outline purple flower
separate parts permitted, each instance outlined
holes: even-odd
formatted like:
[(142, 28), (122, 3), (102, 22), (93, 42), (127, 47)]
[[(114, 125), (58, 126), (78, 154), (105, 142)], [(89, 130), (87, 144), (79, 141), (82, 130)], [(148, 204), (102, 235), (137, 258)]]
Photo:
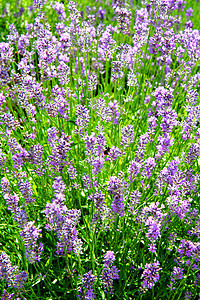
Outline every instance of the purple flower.
[(174, 144), (174, 140), (176, 139), (173, 138), (171, 139), (169, 134), (167, 133), (166, 132), (164, 136), (159, 136), (158, 139), (159, 143), (156, 147), (158, 151), (156, 154), (156, 158), (160, 159), (165, 153), (169, 152), (169, 148)]
[(63, 3), (58, 3), (60, 2), (55, 1), (53, 5), (52, 1), (50, 4), (53, 10), (55, 10), (57, 12), (59, 19), (64, 21), (66, 19), (65, 8)]
[(160, 266), (160, 264), (158, 261), (154, 263), (148, 263), (145, 265), (145, 269), (142, 274), (141, 277), (143, 279), (142, 284), (141, 290), (142, 292), (146, 292), (148, 289), (152, 289), (152, 288), (159, 279), (159, 271), (162, 269), (158, 266)]
[(33, 4), (34, 8), (37, 8), (42, 9), (43, 5), (48, 1), (46, 0), (33, 0)]
[(130, 199), (131, 197), (130, 203), (128, 203), (129, 208), (129, 212), (132, 213), (134, 213), (134, 211), (133, 211), (136, 206), (140, 203), (140, 199), (142, 194), (138, 191), (140, 190), (135, 190), (131, 192), (130, 195)]
[(117, 8), (115, 10), (118, 16), (117, 20), (118, 22), (118, 28), (124, 35), (126, 34), (130, 34), (130, 27), (132, 12), (126, 8), (117, 6)]
[(76, 179), (78, 175), (77, 172), (76, 168), (74, 168), (70, 163), (70, 166), (68, 168), (68, 172), (70, 179), (74, 180), (75, 179)]
[(11, 193), (10, 184), (7, 178), (5, 177), (4, 176), (1, 180), (1, 184), (0, 185), (4, 194), (10, 194)]
[(104, 162), (104, 158), (101, 156), (97, 156), (99, 157), (95, 157), (92, 161), (91, 163), (93, 167), (92, 173), (95, 174), (99, 174), (101, 171), (103, 167)]
[(127, 86), (138, 87), (139, 85), (138, 86), (137, 76), (132, 72), (134, 71), (130, 71), (128, 74), (128, 79)]
[(1, 255), (0, 258), (0, 280), (4, 279), (8, 284), (9, 287), (17, 288), (20, 293), (23, 293), (23, 289), (24, 285), (28, 278), (28, 274), (25, 272), (24, 271), (20, 272), (18, 266), (12, 266), (9, 258), (4, 251)]
[(17, 223), (20, 228), (24, 228), (25, 224), (26, 226), (27, 220), (27, 214), (25, 210), (19, 207), (17, 207), (13, 214), (13, 218)]
[(190, 19), (188, 18), (193, 16), (193, 9), (190, 7), (191, 8), (187, 9), (185, 14), (187, 18), (188, 19)]
[(155, 159), (151, 157), (150, 157), (146, 159), (143, 164), (144, 166), (144, 168), (142, 172), (143, 177), (147, 177), (149, 179), (151, 177), (153, 168), (156, 166)]
[(40, 246), (37, 245), (37, 241), (41, 236), (41, 234), (42, 230), (37, 228), (38, 227), (34, 226), (35, 221), (31, 221), (26, 224), (23, 229), (20, 233), (20, 235), (24, 243), (26, 249), (26, 253), (25, 255), (28, 261), (32, 264), (38, 261), (40, 261), (42, 252), (43, 252), (43, 244), (40, 243)]
[(13, 214), (16, 210), (19, 202), (19, 197), (15, 192), (14, 195), (9, 194), (5, 194), (4, 197), (6, 201), (7, 207), (7, 209), (13, 212)]
[[(161, 238), (161, 222), (160, 222), (152, 217), (148, 217), (147, 221), (145, 223), (146, 226), (148, 226), (148, 231), (146, 235), (147, 237), (151, 242), (150, 246), (149, 247), (150, 252), (154, 253), (156, 250), (155, 242), (160, 236)], [(152, 247), (153, 244), (153, 249)]]
[(197, 160), (200, 155), (200, 143), (193, 143), (189, 149), (189, 153), (188, 151), (185, 162), (190, 165), (191, 165)]
[(4, 125), (6, 128), (7, 129), (15, 130), (18, 127), (20, 127), (20, 122), (10, 113), (2, 113), (4, 114), (0, 114), (0, 125)]
[(118, 214), (120, 215), (118, 216), (124, 217), (124, 209), (125, 207), (123, 201), (124, 188), (124, 184), (121, 179), (116, 177), (117, 176), (111, 176), (108, 182), (108, 186), (107, 190), (112, 194), (114, 200), (111, 205), (111, 207), (112, 211)]
[(78, 224), (80, 217), (80, 210), (74, 209), (69, 210), (64, 204), (66, 199), (63, 193), (65, 188), (65, 184), (62, 181), (61, 177), (56, 177), (53, 184), (53, 188), (55, 189), (55, 197), (51, 203), (46, 203), (46, 208), (44, 212), (48, 223), (45, 226), (46, 230), (50, 231), (53, 230), (57, 235), (58, 240), (57, 245), (57, 249), (56, 253), (61, 256), (65, 255), (67, 253), (72, 251), (76, 254), (81, 253), (82, 241), (78, 237), (78, 233), (76, 229), (76, 225)]
[(122, 111), (123, 110), (119, 108), (119, 104), (118, 104), (117, 100), (114, 100), (114, 102), (111, 101), (108, 103), (109, 111), (111, 118), (112, 121), (114, 125), (118, 125), (118, 121), (120, 116), (120, 114)]
[(88, 81), (88, 91), (92, 91), (96, 90), (98, 83), (98, 77), (96, 73), (91, 74), (90, 77), (89, 75), (87, 79)]
[(26, 181), (28, 180), (24, 181), (20, 180), (19, 183), (19, 187), (20, 191), (24, 198), (27, 204), (35, 201), (36, 200), (32, 197), (33, 193), (30, 182)]
[(109, 153), (105, 155), (105, 159), (110, 162), (112, 161), (116, 161), (118, 157), (120, 157), (125, 154), (125, 150), (124, 152), (121, 148), (121, 150), (118, 148), (114, 146), (111, 146), (111, 147), (108, 152)]
[(82, 286), (78, 289), (78, 293), (77, 298), (80, 298), (82, 300), (91, 300), (95, 299), (95, 295), (93, 290), (93, 286), (95, 281), (96, 276), (92, 274), (92, 271), (88, 271), (90, 272), (84, 274), (81, 280), (82, 282)]
[(103, 259), (104, 265), (110, 266), (108, 265), (112, 265), (115, 260), (115, 258), (114, 251), (107, 251), (105, 255), (104, 256), (104, 261)]
[(172, 277), (171, 275), (170, 280), (170, 281), (169, 285), (168, 285), (171, 291), (176, 289), (176, 287), (174, 287), (175, 281), (178, 280), (182, 280), (184, 275), (184, 269), (179, 267), (173, 267)]
[(84, 174), (82, 178), (84, 185), (84, 187), (87, 191), (88, 190), (92, 187), (91, 180), (90, 176), (88, 174)]
[(104, 290), (106, 293), (113, 294), (114, 292), (113, 286), (113, 282), (115, 279), (119, 279), (119, 274), (118, 276), (119, 270), (116, 266), (112, 266), (113, 263), (115, 259), (115, 256), (113, 251), (107, 251), (107, 252), (104, 256), (104, 263), (102, 273), (100, 277), (101, 278)]
[[(147, 131), (145, 134), (140, 136), (139, 142), (137, 146), (136, 155), (136, 160), (135, 158), (134, 162), (141, 162), (139, 161), (143, 158), (145, 151), (147, 143), (150, 141), (150, 135)], [(140, 168), (140, 166), (135, 167), (138, 168)]]
[(129, 178), (130, 182), (133, 182), (136, 178), (136, 177), (139, 173), (142, 166), (142, 164), (134, 160), (131, 160), (128, 168)]
[(103, 32), (101, 38), (99, 39), (98, 48), (98, 56), (100, 60), (104, 61), (108, 61), (112, 59), (114, 51), (114, 49), (116, 46), (116, 41), (112, 39), (112, 35), (108, 26), (106, 29), (107, 30)]
[(182, 269), (179, 267), (174, 267), (173, 269), (172, 276), (174, 277), (171, 277), (171, 281), (173, 281), (174, 283), (174, 281), (179, 279), (183, 279), (183, 273), (184, 269)]
[(82, 129), (86, 129), (88, 126), (90, 118), (89, 114), (89, 110), (84, 106), (80, 104), (79, 103), (76, 107), (76, 112), (77, 118), (75, 122), (78, 127), (79, 127), (77, 132), (78, 134), (78, 131), (82, 132)]
[(121, 140), (120, 144), (125, 147), (127, 147), (132, 143), (134, 142), (134, 134), (133, 127), (132, 125), (128, 125), (124, 127), (123, 127), (121, 131)]
[(123, 67), (123, 63), (120, 61), (112, 61), (112, 73), (111, 82), (115, 81), (119, 79), (122, 79), (124, 75), (123, 70), (122, 72)]

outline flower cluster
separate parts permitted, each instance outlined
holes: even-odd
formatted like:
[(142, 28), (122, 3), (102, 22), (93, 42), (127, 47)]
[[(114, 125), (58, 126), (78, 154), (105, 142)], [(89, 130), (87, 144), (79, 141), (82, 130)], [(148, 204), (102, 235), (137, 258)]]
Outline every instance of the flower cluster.
[(53, 230), (57, 235), (58, 240), (57, 245), (57, 252), (56, 250), (57, 255), (63, 256), (69, 252), (73, 251), (77, 255), (82, 252), (82, 241), (78, 237), (78, 233), (76, 229), (76, 225), (78, 224), (80, 217), (80, 211), (76, 209), (69, 210), (64, 204), (65, 198), (64, 192), (66, 187), (62, 180), (60, 176), (55, 178), (53, 185), (53, 188), (55, 192), (54, 198), (51, 203), (47, 203), (45, 211), (44, 211), (47, 221), (45, 228), (49, 231)]
[(108, 252), (104, 255), (104, 259), (103, 261), (104, 263), (101, 278), (104, 290), (106, 293), (113, 294), (114, 290), (113, 285), (115, 279), (119, 279), (119, 274), (118, 276), (119, 270), (116, 266), (113, 266), (113, 262), (115, 261), (115, 256), (113, 251), (106, 251)]
[(18, 266), (12, 266), (9, 258), (4, 251), (1, 255), (0, 258), (0, 280), (4, 280), (8, 285), (10, 287), (16, 288), (20, 294), (21, 292), (22, 294), (24, 287), (25, 283), (28, 279), (28, 275), (27, 272), (21, 271), (23, 272), (20, 272)]

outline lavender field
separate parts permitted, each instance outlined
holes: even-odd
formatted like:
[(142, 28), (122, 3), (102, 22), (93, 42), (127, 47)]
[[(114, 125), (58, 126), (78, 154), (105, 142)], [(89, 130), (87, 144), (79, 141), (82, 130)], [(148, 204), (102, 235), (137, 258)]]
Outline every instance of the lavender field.
[(181, 300), (200, 300), (200, 74), (200, 2), (193, 0), (87, 0), (83, 1), (19, 0), (1, 0), (0, 6), (0, 299), (25, 300), (94, 300), (148, 300), (152, 299)]

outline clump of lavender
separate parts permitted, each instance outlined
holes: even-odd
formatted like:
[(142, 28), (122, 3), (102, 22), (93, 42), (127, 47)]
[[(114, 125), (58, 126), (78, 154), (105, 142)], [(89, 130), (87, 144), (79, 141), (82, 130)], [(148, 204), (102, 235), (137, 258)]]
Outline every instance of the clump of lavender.
[(79, 131), (82, 136), (83, 134), (83, 129), (87, 129), (90, 118), (89, 111), (84, 105), (79, 104), (79, 105), (76, 106), (76, 113), (77, 117), (76, 122), (75, 120), (77, 127), (78, 125), (78, 130), (77, 128), (76, 133), (79, 133)]
[(113, 284), (115, 279), (119, 279), (119, 277), (118, 273), (120, 272), (118, 268), (115, 266), (113, 266), (113, 262), (115, 261), (115, 256), (113, 251), (106, 251), (108, 252), (104, 255), (104, 259), (103, 261), (104, 263), (102, 273), (100, 277), (102, 281), (103, 286), (105, 293), (113, 294), (114, 292)]
[(179, 267), (174, 267), (173, 270), (171, 278), (170, 276), (170, 281), (169, 286), (170, 290), (174, 290), (177, 288), (174, 285), (177, 280), (182, 280), (184, 276), (184, 269)]
[(117, 214), (122, 217), (124, 216), (124, 207), (125, 207), (123, 202), (124, 196), (124, 188), (123, 183), (120, 179), (115, 176), (111, 177), (108, 183), (108, 187), (107, 189), (111, 194), (112, 195), (114, 200), (111, 205), (111, 209)]
[(57, 252), (56, 250), (57, 255), (62, 256), (72, 251), (77, 255), (82, 252), (82, 241), (78, 237), (78, 233), (76, 229), (76, 225), (78, 224), (81, 214), (80, 210), (74, 209), (69, 210), (64, 203), (66, 199), (64, 193), (66, 186), (63, 182), (61, 176), (55, 178), (53, 185), (55, 192), (54, 198), (51, 203), (47, 203), (45, 211), (44, 211), (47, 221), (45, 228), (49, 231), (53, 230), (57, 235), (58, 240), (57, 245)]
[(118, 22), (118, 28), (124, 35), (126, 34), (130, 34), (130, 27), (132, 12), (126, 8), (117, 6), (117, 8), (115, 10), (118, 16), (117, 20)]
[(25, 248), (26, 250), (26, 254), (25, 254), (28, 261), (28, 262), (32, 264), (41, 260), (41, 255), (44, 249), (42, 242), (38, 247), (37, 241), (41, 236), (42, 229), (39, 229), (34, 225), (35, 221), (31, 221), (26, 224), (23, 229), (20, 233), (20, 235), (24, 243)]
[(18, 295), (24, 292), (23, 291), (25, 283), (28, 279), (28, 273), (23, 271), (21, 273), (19, 270), (18, 266), (12, 266), (9, 258), (5, 252), (2, 252), (1, 256), (0, 257), (0, 280), (4, 280), (8, 285), (8, 287), (16, 288), (18, 292), (17, 295)]
[(159, 273), (159, 271), (163, 268), (160, 268), (160, 264), (158, 261), (154, 263), (145, 264), (145, 268), (141, 276), (142, 282), (141, 292), (145, 292), (152, 288), (159, 279), (160, 278)]
[(92, 300), (95, 299), (95, 295), (94, 292), (93, 287), (95, 280), (96, 276), (92, 274), (92, 271), (88, 271), (90, 272), (84, 274), (81, 280), (83, 286), (79, 287), (77, 297), (78, 298), (81, 300), (88, 299)]

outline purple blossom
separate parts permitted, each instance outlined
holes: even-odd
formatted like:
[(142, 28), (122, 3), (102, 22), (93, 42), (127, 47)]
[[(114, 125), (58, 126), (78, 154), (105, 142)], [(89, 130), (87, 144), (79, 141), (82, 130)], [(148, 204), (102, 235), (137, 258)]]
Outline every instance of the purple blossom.
[(16, 211), (19, 201), (19, 197), (15, 192), (14, 195), (9, 194), (5, 194), (4, 197), (6, 201), (7, 207), (7, 209), (14, 213)]
[(13, 214), (13, 218), (17, 223), (20, 228), (24, 228), (24, 227), (28, 221), (27, 218), (27, 214), (25, 210), (19, 207), (17, 207)]
[[(88, 126), (90, 118), (89, 114), (89, 110), (84, 106), (80, 104), (79, 103), (76, 107), (76, 112), (77, 118), (75, 122), (78, 127), (80, 127), (77, 129), (81, 132), (82, 129), (86, 129)], [(78, 134), (78, 131), (77, 132)]]
[(98, 77), (96, 73), (92, 73), (89, 77), (88, 75), (87, 81), (88, 79), (88, 91), (95, 91), (97, 87), (98, 83)]
[(55, 0), (54, 5), (52, 1), (50, 4), (52, 8), (52, 9), (56, 11), (60, 20), (64, 20), (66, 19), (65, 8), (63, 3), (60, 3), (56, 1)]
[(43, 5), (48, 1), (46, 0), (33, 0), (33, 7), (37, 9), (37, 8), (42, 9)]
[(0, 257), (0, 280), (4, 279), (8, 284), (9, 287), (17, 288), (20, 293), (23, 293), (23, 289), (24, 285), (28, 278), (28, 274), (25, 272), (24, 271), (20, 272), (18, 266), (12, 266), (9, 258), (5, 252), (2, 252), (1, 256)]
[(118, 16), (117, 20), (118, 22), (118, 28), (124, 35), (126, 34), (130, 34), (130, 27), (132, 12), (126, 8), (117, 6), (117, 8), (115, 10)]
[(98, 49), (98, 55), (99, 59), (103, 61), (110, 60), (112, 59), (115, 47), (116, 47), (116, 42), (117, 41), (113, 40), (112, 35), (108, 27), (107, 26), (106, 31), (104, 31), (100, 39), (99, 38)]
[(112, 265), (115, 260), (115, 258), (114, 251), (107, 251), (105, 255), (104, 256), (104, 261), (103, 259), (104, 265), (110, 266), (108, 265)]
[(0, 185), (2, 189), (4, 196), (6, 194), (10, 194), (11, 193), (10, 184), (7, 178), (5, 177), (4, 176), (1, 180), (1, 184)]
[(127, 86), (138, 87), (138, 85), (137, 76), (132, 72), (134, 71), (130, 71), (128, 74), (128, 79)]
[(154, 263), (148, 263), (145, 265), (145, 269), (142, 274), (141, 277), (143, 279), (142, 284), (142, 289), (141, 287), (142, 292), (146, 292), (147, 290), (152, 289), (152, 288), (159, 279), (159, 272), (162, 268), (158, 267), (160, 266), (160, 263), (158, 261)]
[(104, 158), (101, 156), (100, 156), (93, 158), (93, 159), (91, 163), (93, 167), (92, 173), (95, 174), (99, 174), (101, 171), (103, 167), (104, 162)]
[(111, 101), (108, 103), (109, 111), (111, 118), (112, 122), (114, 125), (118, 125), (118, 121), (120, 116), (120, 114), (122, 111), (122, 109), (120, 109), (119, 105), (117, 101), (118, 100), (114, 100), (114, 102)]
[(10, 113), (2, 113), (4, 114), (0, 114), (0, 125), (4, 125), (6, 128), (7, 129), (15, 130), (18, 127), (20, 127), (20, 122)]
[(82, 178), (84, 185), (84, 187), (87, 191), (88, 190), (92, 187), (91, 180), (90, 176), (88, 174), (84, 174)]
[(92, 274), (92, 271), (88, 271), (90, 272), (84, 274), (81, 280), (82, 281), (82, 285), (80, 288), (79, 286), (77, 298), (80, 298), (82, 300), (86, 299), (91, 300), (95, 299), (95, 295), (93, 290), (93, 286), (95, 281), (96, 276)]
[(30, 203), (34, 202), (36, 200), (33, 197), (33, 193), (30, 182), (29, 183), (26, 179), (25, 181), (20, 180), (19, 183), (19, 188), (21, 193), (27, 204)]
[(153, 168), (156, 166), (155, 159), (151, 157), (150, 157), (146, 159), (143, 164), (144, 168), (142, 172), (142, 174), (143, 176), (148, 178), (149, 179), (151, 177)]
[(125, 207), (123, 201), (124, 188), (123, 183), (120, 178), (118, 178), (115, 176), (111, 176), (108, 182), (108, 186), (107, 190), (110, 191), (111, 195), (112, 195), (114, 200), (111, 205), (111, 209), (120, 216), (123, 217), (124, 215), (124, 209)]
[(37, 228), (34, 224), (35, 222), (36, 221), (31, 221), (26, 224), (23, 229), (20, 233), (20, 235), (24, 243), (24, 245), (26, 249), (26, 253), (25, 255), (29, 263), (33, 264), (34, 263), (41, 260), (41, 255), (43, 251), (43, 244), (37, 245), (37, 242), (41, 235), (42, 230)]
[(190, 19), (188, 18), (193, 16), (193, 9), (190, 7), (191, 8), (187, 9), (185, 14), (187, 18), (188, 19)]
[(102, 119), (100, 120), (107, 122), (111, 121), (111, 112), (109, 108), (109, 107), (106, 106), (106, 102), (104, 98), (105, 97), (99, 97), (96, 104), (94, 106), (96, 109), (96, 115), (100, 118)]
[(113, 263), (115, 259), (115, 256), (113, 251), (107, 251), (107, 252), (104, 256), (104, 263), (102, 273), (100, 277), (102, 281), (103, 286), (105, 293), (113, 294), (114, 292), (113, 286), (113, 282), (115, 279), (119, 279), (119, 274), (118, 276), (119, 270), (116, 266), (112, 266)]
[(66, 199), (63, 193), (65, 188), (65, 184), (62, 181), (61, 177), (56, 177), (53, 184), (53, 188), (55, 189), (55, 197), (51, 203), (47, 203), (44, 212), (47, 220), (47, 224), (45, 226), (46, 230), (50, 231), (53, 230), (57, 235), (58, 240), (57, 245), (57, 249), (56, 254), (62, 256), (69, 252), (73, 251), (77, 256), (82, 250), (82, 241), (78, 237), (78, 233), (76, 229), (76, 225), (78, 224), (80, 217), (80, 210), (74, 209), (69, 210), (64, 204)]
[(172, 277), (171, 275), (170, 280), (170, 281), (169, 285), (168, 285), (171, 291), (176, 289), (176, 287), (174, 287), (175, 281), (178, 280), (182, 280), (184, 275), (184, 269), (179, 267), (175, 267), (177, 266), (173, 267)]
[(130, 203), (128, 203), (129, 208), (129, 212), (134, 214), (133, 210), (135, 209), (140, 202), (140, 201), (142, 194), (138, 191), (140, 190), (135, 190), (131, 192), (130, 195)]
[(122, 79), (124, 75), (124, 74), (122, 70), (123, 70), (123, 63), (120, 61), (112, 61), (112, 73), (111, 82), (116, 81), (119, 79)]
[[(139, 161), (143, 158), (147, 144), (150, 140), (150, 135), (147, 131), (145, 134), (140, 136), (138, 145), (137, 146), (136, 155), (136, 159), (133, 161), (137, 162), (141, 162)], [(140, 166), (137, 167), (140, 168)]]
[(131, 160), (128, 168), (129, 178), (130, 182), (133, 182), (136, 178), (136, 177), (139, 173), (142, 166), (143, 165), (135, 160)]
[(127, 147), (132, 143), (134, 142), (134, 132), (133, 127), (132, 125), (128, 125), (124, 127), (123, 127), (121, 131), (121, 140), (120, 144), (125, 147)]
[(70, 163), (70, 166), (68, 168), (68, 172), (70, 179), (74, 180), (75, 179), (76, 179), (78, 175), (77, 172), (76, 168), (74, 168)]
[(159, 143), (156, 147), (158, 151), (156, 154), (156, 158), (160, 159), (165, 153), (169, 152), (169, 148), (174, 144), (174, 140), (176, 140), (174, 138), (170, 138), (170, 135), (167, 133), (166, 132), (164, 136), (159, 136), (157, 140), (159, 141)]
[(116, 161), (118, 157), (120, 157), (126, 153), (121, 149), (121, 150), (118, 148), (114, 146), (110, 146), (112, 147), (110, 148), (107, 155), (105, 155), (105, 159), (110, 162), (112, 161)]

